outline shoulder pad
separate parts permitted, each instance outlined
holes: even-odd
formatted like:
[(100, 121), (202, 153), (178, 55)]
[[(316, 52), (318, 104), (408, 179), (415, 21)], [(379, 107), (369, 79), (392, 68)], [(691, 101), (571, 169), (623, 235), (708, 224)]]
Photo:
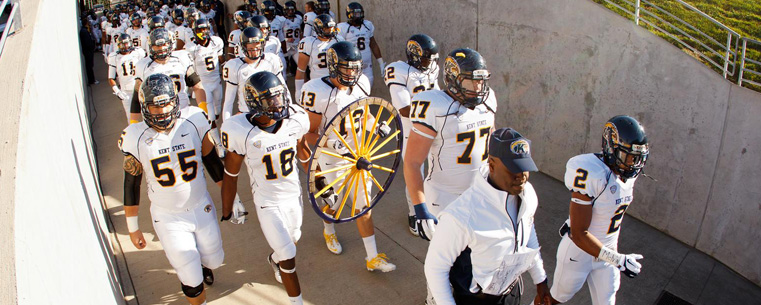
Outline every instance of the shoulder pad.
[(185, 119), (189, 122), (193, 124), (198, 133), (199, 138), (202, 140), (204, 135), (209, 131), (211, 127), (208, 118), (207, 114), (201, 109), (195, 106), (189, 106), (181, 110), (181, 118)]
[(592, 198), (599, 196), (606, 187), (610, 172), (609, 168), (599, 159), (593, 154), (582, 154), (569, 159), (566, 166), (566, 171), (564, 177), (564, 181), (567, 188), (572, 191), (580, 193)]
[(138, 158), (138, 145), (140, 137), (142, 136), (149, 127), (143, 122), (139, 122), (128, 126), (124, 129), (118, 142), (118, 146), (124, 155), (131, 155)]

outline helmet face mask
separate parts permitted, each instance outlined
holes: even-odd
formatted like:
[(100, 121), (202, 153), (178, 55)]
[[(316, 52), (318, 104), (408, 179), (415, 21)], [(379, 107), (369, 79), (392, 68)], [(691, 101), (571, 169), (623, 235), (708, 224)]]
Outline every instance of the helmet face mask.
[(331, 46), (326, 52), (327, 64), (330, 77), (335, 80), (340, 84), (344, 86), (351, 87), (357, 84), (362, 74), (362, 57), (357, 48), (352, 42), (342, 41)]
[(605, 125), (602, 137), (603, 159), (608, 166), (625, 180), (637, 177), (645, 167), (649, 154), (649, 144), (643, 128), (636, 120), (628, 116), (616, 116), (608, 121)]
[(266, 17), (259, 15), (254, 15), (249, 18), (247, 24), (249, 27), (253, 27), (259, 29), (262, 33), (263, 37), (265, 37), (265, 39), (269, 36), (271, 28), (269, 22)]
[(175, 25), (179, 26), (183, 24), (184, 22), (184, 14), (182, 10), (180, 9), (175, 9), (172, 14), (172, 18)]
[(285, 3), (284, 10), (285, 15), (289, 18), (292, 18), (296, 16), (296, 11), (297, 11), (295, 2), (291, 1), (289, 1)]
[(331, 16), (326, 14), (318, 15), (314, 21), (314, 25), (315, 31), (318, 37), (325, 38), (329, 39), (335, 37), (337, 31), (336, 24), (334, 20)]
[(262, 32), (258, 28), (250, 27), (246, 27), (241, 33), (240, 40), (240, 44), (243, 52), (246, 57), (251, 60), (257, 60), (262, 57), (264, 53), (265, 39)]
[(458, 49), (449, 54), (445, 62), (444, 72), (447, 91), (454, 99), (467, 108), (472, 109), (484, 102), (489, 91), (488, 82), (490, 76), (482, 57), (477, 52), (470, 49)]
[(127, 34), (122, 34), (117, 37), (116, 41), (118, 49), (118, 51), (122, 54), (127, 54), (133, 51), (134, 49), (131, 37)]
[(330, 2), (327, 0), (318, 0), (315, 4), (315, 13), (320, 14), (329, 14), (330, 8)]
[(433, 39), (426, 35), (422, 34), (415, 34), (408, 41), (406, 47), (407, 63), (412, 66), (421, 71), (424, 72), (432, 68), (433, 64), (439, 59), (438, 47)]
[(131, 25), (133, 28), (137, 28), (142, 26), (142, 17), (140, 14), (136, 13), (133, 13), (130, 19)]
[(264, 71), (262, 72), (257, 72), (248, 79), (244, 88), (245, 94), (245, 101), (250, 111), (250, 114), (255, 118), (265, 116), (272, 120), (279, 121), (289, 117), (289, 106), (290, 102), (287, 90), (276, 76), (269, 72)]
[(173, 51), (174, 42), (171, 33), (167, 30), (163, 28), (157, 28), (151, 32), (149, 39), (150, 39), (150, 55), (151, 59), (156, 60), (161, 60), (165, 59), (169, 57)]
[(263, 1), (261, 5), (261, 11), (263, 15), (264, 16), (269, 20), (271, 20), (275, 18), (276, 12), (276, 7), (275, 3), (269, 0), (265, 1)]
[(210, 33), (210, 28), (211, 26), (208, 20), (204, 18), (200, 18), (202, 19), (197, 20), (193, 27), (194, 35), (195, 33), (194, 39), (202, 43), (204, 43), (209, 40), (211, 36)]
[(180, 114), (179, 98), (174, 84), (168, 76), (163, 74), (153, 74), (147, 78), (145, 82), (142, 84), (138, 93), (138, 99), (141, 105), (141, 112), (145, 122), (150, 127), (159, 131), (165, 131), (172, 128)]
[(242, 30), (245, 28), (249, 18), (251, 17), (251, 13), (247, 11), (236, 11), (233, 17), (235, 23), (238, 27), (238, 28)]
[(165, 26), (164, 18), (160, 16), (154, 16), (149, 20), (148, 25), (149, 29), (151, 32), (156, 29), (159, 28), (164, 28)]
[(346, 15), (350, 24), (357, 26), (362, 24), (364, 20), (364, 10), (360, 3), (352, 2), (347, 5), (346, 11)]

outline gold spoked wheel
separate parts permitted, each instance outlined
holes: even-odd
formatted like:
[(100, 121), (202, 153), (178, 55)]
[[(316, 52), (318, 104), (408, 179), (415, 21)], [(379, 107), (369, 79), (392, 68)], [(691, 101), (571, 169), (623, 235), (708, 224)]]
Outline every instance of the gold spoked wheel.
[(337, 223), (351, 221), (369, 212), (388, 190), (396, 173), (401, 158), (403, 133), (399, 114), (390, 102), (380, 98), (370, 97), (356, 101), (342, 109), (328, 124), (324, 132), (320, 135), (308, 166), (309, 196), (314, 210), (322, 218), (328, 221)]

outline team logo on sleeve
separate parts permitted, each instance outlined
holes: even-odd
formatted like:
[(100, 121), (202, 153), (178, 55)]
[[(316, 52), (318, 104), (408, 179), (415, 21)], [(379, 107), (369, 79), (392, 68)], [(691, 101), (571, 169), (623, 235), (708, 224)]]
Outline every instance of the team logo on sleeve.
[(510, 145), (510, 150), (511, 150), (513, 154), (522, 155), (526, 155), (530, 154), (530, 150), (529, 143), (525, 140), (521, 139), (514, 142)]
[(610, 190), (611, 194), (615, 194), (616, 190), (617, 190), (617, 186), (616, 185), (612, 185), (610, 188)]

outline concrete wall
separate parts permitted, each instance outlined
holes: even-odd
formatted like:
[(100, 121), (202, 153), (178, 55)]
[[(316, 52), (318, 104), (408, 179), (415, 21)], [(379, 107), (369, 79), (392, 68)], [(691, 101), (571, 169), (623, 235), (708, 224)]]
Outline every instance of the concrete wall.
[[(761, 249), (761, 205), (757, 196), (761, 178), (751, 173), (761, 165), (761, 140), (758, 134), (761, 110), (761, 95), (734, 85), (672, 45), (615, 13), (588, 0), (461, 0), (385, 1), (362, 1), (368, 19), (376, 25), (376, 36), (387, 63), (405, 58), (404, 47), (407, 38), (416, 33), (426, 33), (438, 41), (443, 56), (456, 47), (475, 47), (486, 59), (492, 74), (491, 85), (499, 99), (498, 126), (513, 126), (534, 141), (534, 160), (542, 171), (561, 180), (567, 159), (580, 153), (600, 151), (602, 125), (612, 116), (622, 114), (634, 116), (645, 125), (653, 150), (646, 171), (658, 181), (642, 177), (637, 182), (636, 202), (629, 210), (629, 214), (714, 257), (761, 286), (761, 266), (747, 249)], [(389, 98), (377, 70), (373, 95)], [(344, 7), (351, 1), (331, 1), (333, 11), (344, 21)], [(238, 5), (243, 1), (229, 0), (230, 4)]]
[[(26, 27), (21, 30), (31, 32), (31, 43), (24, 45), (10, 41), (5, 47), (7, 52), (22, 52), (29, 55), (25, 74), (15, 76), (20, 95), (21, 105), (15, 183), (15, 266), (17, 299), (14, 304), (53, 304), (62, 303), (91, 304), (124, 304), (123, 296), (115, 265), (109, 231), (105, 217), (90, 133), (81, 56), (78, 33), (76, 2), (52, 0), (23, 1), (22, 10), (30, 6), (37, 6), (37, 14), (25, 19)], [(7, 60), (5, 52), (1, 61)]]

